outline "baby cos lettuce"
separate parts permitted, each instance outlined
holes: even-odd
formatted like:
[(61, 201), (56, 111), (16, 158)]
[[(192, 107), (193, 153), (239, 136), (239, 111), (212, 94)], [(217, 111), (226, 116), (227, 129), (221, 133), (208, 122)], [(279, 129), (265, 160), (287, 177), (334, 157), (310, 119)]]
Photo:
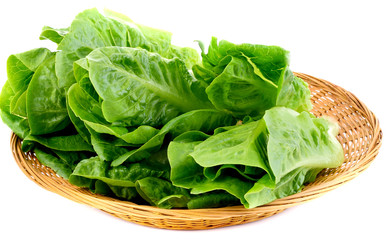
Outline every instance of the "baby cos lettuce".
[(213, 38), (206, 55), (202, 46), (202, 65), (194, 65), (193, 70), (196, 77), (210, 84), (206, 89), (207, 95), (216, 108), (233, 114), (234, 116), (243, 117), (247, 115), (258, 118), (262, 117), (265, 111), (275, 106), (283, 106), (291, 108), (298, 111), (309, 111), (312, 107), (310, 100), (310, 92), (306, 83), (293, 75), (288, 66), (288, 51), (276, 46), (270, 46), (247, 44), (243, 44), (237, 45), (224, 40), (218, 43), (216, 38)]
[[(296, 193), (302, 189), (304, 183), (313, 181), (318, 173), (324, 168), (336, 167), (343, 162), (343, 149), (335, 137), (338, 133), (338, 127), (332, 122), (328, 120), (314, 117), (306, 112), (299, 113), (288, 108), (276, 107), (266, 111), (262, 119), (244, 124), (223, 132), (210, 136), (197, 131), (186, 132), (173, 140), (168, 147), (168, 156), (171, 166), (171, 180), (174, 185), (189, 189), (193, 195), (222, 189), (238, 198), (245, 207), (252, 208), (289, 195)], [(216, 175), (209, 174), (209, 167), (213, 173), (214, 168), (218, 168)]]
[(8, 79), (0, 94), (0, 113), (3, 120), (23, 141), (22, 146), (23, 151), (34, 151), (39, 161), (76, 186), (89, 188), (91, 192), (164, 208), (205, 208), (242, 204), (249, 209), (300, 191), (305, 183), (311, 182), (322, 169), (339, 166), (343, 160), (342, 148), (336, 139), (339, 127), (328, 119), (314, 117), (308, 112), (311, 108), (309, 88), (303, 80), (294, 76), (289, 67), (288, 52), (280, 47), (249, 44), (235, 44), (213, 38), (206, 53), (202, 43), (198, 42), (202, 50), (201, 56), (192, 48), (173, 46), (171, 42), (171, 33), (135, 23), (127, 17), (111, 11), (100, 14), (95, 8), (79, 13), (69, 27), (58, 29), (45, 26), (39, 39), (54, 41), (58, 47), (56, 51), (40, 48), (9, 56), (7, 64)]

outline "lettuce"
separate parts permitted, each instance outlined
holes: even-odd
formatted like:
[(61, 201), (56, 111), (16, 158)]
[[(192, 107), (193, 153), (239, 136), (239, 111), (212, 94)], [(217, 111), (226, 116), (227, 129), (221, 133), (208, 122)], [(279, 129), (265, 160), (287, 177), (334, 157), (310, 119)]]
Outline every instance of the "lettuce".
[[(201, 132), (187, 132), (174, 139), (168, 146), (168, 156), (171, 166), (171, 180), (174, 185), (189, 189), (193, 195), (222, 189), (240, 199), (241, 203), (250, 208), (255, 207), (298, 192), (303, 188), (303, 184), (314, 180), (316, 176), (322, 169), (339, 166), (344, 160), (342, 147), (335, 137), (338, 133), (338, 127), (329, 120), (314, 117), (306, 112), (299, 113), (291, 109), (282, 107), (276, 107), (266, 111), (262, 119), (242, 125), (209, 137)], [(258, 180), (244, 177), (238, 170), (238, 166), (248, 166), (262, 169), (262, 175)], [(233, 173), (221, 172), (213, 177), (209, 177), (206, 173), (207, 168), (216, 166), (227, 166), (232, 169)], [(227, 165), (235, 165), (234, 169)]]
[[(185, 61), (189, 67), (199, 59), (197, 53), (193, 49), (176, 47), (171, 44), (171, 33), (161, 30), (154, 29), (141, 25), (135, 23), (125, 16), (110, 11), (106, 11), (105, 16), (101, 14), (95, 9), (90, 9), (78, 14), (70, 26), (68, 31), (61, 40), (58, 45), (59, 52), (56, 57), (56, 73), (59, 79), (60, 86), (69, 86), (75, 81), (73, 73), (73, 63), (77, 60), (85, 57), (93, 50), (101, 47), (112, 46), (116, 46), (137, 48), (141, 48), (151, 52), (159, 53), (162, 57), (172, 58), (184, 55)], [(46, 27), (43, 32), (47, 31)]]
[(202, 64), (193, 67), (193, 71), (196, 77), (209, 84), (206, 90), (207, 95), (216, 108), (220, 110), (226, 111), (238, 117), (243, 117), (247, 115), (258, 118), (262, 117), (265, 111), (275, 106), (283, 106), (291, 108), (300, 112), (309, 110), (313, 107), (310, 102), (310, 92), (306, 83), (302, 80), (294, 76), (289, 67), (288, 51), (276, 46), (270, 46), (247, 44), (243, 44), (237, 45), (224, 40), (218, 43), (216, 38), (213, 38), (206, 54), (202, 46)]
[(204, 87), (190, 75), (183, 62), (177, 58), (170, 60), (165, 59), (156, 54), (140, 49), (116, 47), (105, 47), (93, 51), (86, 58), (89, 65), (89, 74), (90, 80), (96, 91), (102, 100), (101, 107), (102, 113), (108, 122), (118, 122), (132, 126), (143, 125), (158, 126), (166, 124), (168, 121), (182, 113), (197, 109), (210, 109), (214, 107), (207, 98)]
[(93, 8), (79, 13), (68, 28), (43, 27), (40, 39), (57, 43), (57, 51), (51, 51), (44, 47), (11, 55), (7, 62), (8, 79), (0, 94), (0, 115), (3, 120), (22, 140), (22, 151), (34, 151), (40, 162), (74, 185), (88, 189), (94, 193), (164, 208), (197, 208), (218, 207), (242, 204), (249, 209), (300, 191), (306, 183), (311, 182), (322, 169), (339, 166), (343, 160), (342, 148), (336, 139), (339, 127), (330, 120), (314, 117), (308, 112), (311, 108), (309, 87), (303, 80), (294, 76), (289, 67), (289, 52), (280, 47), (251, 44), (236, 44), (213, 38), (205, 54), (204, 43), (198, 42), (202, 50), (201, 55), (191, 48), (171, 45), (172, 33), (136, 23), (124, 15), (107, 10), (102, 14)]

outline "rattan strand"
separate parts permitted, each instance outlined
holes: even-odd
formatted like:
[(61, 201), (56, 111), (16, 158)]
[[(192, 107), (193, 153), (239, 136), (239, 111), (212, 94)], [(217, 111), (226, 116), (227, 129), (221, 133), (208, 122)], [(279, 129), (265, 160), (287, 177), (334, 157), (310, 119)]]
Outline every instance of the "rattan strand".
[(293, 206), (298, 205), (316, 198), (336, 188), (352, 179), (365, 170), (376, 156), (381, 145), (382, 135), (378, 120), (375, 116), (356, 96), (342, 88), (327, 81), (300, 73), (294, 73), (309, 84), (312, 96), (313, 109), (312, 113), (318, 116), (327, 115), (337, 120), (340, 126), (340, 132), (337, 138), (342, 144), (345, 155), (345, 161), (340, 167), (333, 169), (324, 169), (313, 183), (309, 184), (299, 193), (275, 201), (266, 205), (251, 209), (246, 209), (242, 206), (237, 206), (221, 208), (188, 210), (178, 209), (167, 210), (150, 206), (138, 205), (127, 201), (123, 201), (92, 193), (87, 190), (73, 186), (50, 169), (40, 164), (32, 152), (27, 153), (21, 152), (21, 141), (14, 133), (11, 138), (11, 147), (15, 159), (21, 170), (33, 181), (44, 188), (76, 202), (89, 205), (122, 219), (140, 224), (159, 228), (174, 229), (205, 229), (222, 227), (246, 223), (269, 217)]

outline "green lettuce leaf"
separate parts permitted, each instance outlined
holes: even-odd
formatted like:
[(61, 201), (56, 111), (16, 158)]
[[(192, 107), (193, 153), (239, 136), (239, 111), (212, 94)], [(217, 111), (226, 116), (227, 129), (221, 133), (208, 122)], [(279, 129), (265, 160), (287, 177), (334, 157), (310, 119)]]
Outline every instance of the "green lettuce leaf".
[(27, 119), (22, 117), (17, 116), (10, 113), (10, 103), (12, 99), (15, 94), (10, 85), (9, 81), (6, 81), (5, 85), (4, 85), (0, 94), (0, 115), (4, 123), (18, 136), (23, 139), (24, 138), (30, 133), (30, 129), (29, 124)]
[(138, 193), (135, 187), (124, 187), (118, 186), (108, 185), (110, 189), (113, 193), (116, 198), (127, 200), (131, 200), (132, 201), (137, 195), (138, 197)]
[(219, 165), (211, 167), (205, 167), (204, 170), (204, 175), (209, 179), (213, 180), (223, 175), (229, 175), (234, 176), (236, 175), (247, 179), (252, 181), (256, 181), (260, 179), (266, 172), (262, 169), (257, 167), (246, 166), (242, 165), (224, 164), (223, 165)]
[(66, 98), (62, 97), (65, 95), (65, 89), (60, 87), (58, 83), (58, 80), (55, 74), (55, 55), (53, 55), (46, 59), (37, 69), (30, 82), (26, 96), (27, 104), (27, 114), (31, 130), (31, 134), (37, 135), (51, 133), (59, 131), (69, 125), (70, 121), (66, 106)]
[[(58, 88), (57, 83), (54, 66), (55, 54), (44, 48), (38, 48), (23, 53), (11, 55), (8, 60), (7, 65), (7, 70), (9, 77), (8, 83), (3, 89), (7, 88), (1, 98), (2, 104), (3, 118), (11, 125), (18, 126), (22, 126), (18, 123), (24, 122), (23, 132), (27, 132), (27, 121), (29, 130), (33, 134), (43, 134), (55, 132), (64, 129), (69, 123), (65, 102), (62, 98), (64, 90)], [(17, 117), (28, 119), (23, 121)], [(19, 130), (15, 132), (20, 132), (20, 128)]]
[(202, 46), (202, 65), (197, 65), (193, 67), (194, 76), (210, 85), (205, 89), (209, 99), (217, 109), (226, 111), (238, 117), (243, 117), (248, 115), (257, 119), (263, 116), (266, 110), (276, 106), (283, 106), (291, 108), (300, 112), (309, 110), (313, 107), (310, 102), (310, 92), (306, 83), (299, 78), (295, 77), (289, 68), (288, 52), (277, 46), (271, 46), (248, 44), (234, 44), (224, 40), (218, 43), (216, 38), (212, 38), (206, 55)]
[(236, 122), (234, 118), (230, 115), (213, 109), (205, 109), (203, 110), (196, 110), (188, 112), (170, 120), (167, 124), (162, 127), (159, 132), (148, 141), (140, 147), (132, 151), (123, 157), (117, 159), (112, 162), (112, 166), (117, 166), (121, 164), (126, 161), (132, 161), (130, 160), (138, 155), (158, 151), (163, 144), (167, 134), (170, 138), (174, 138), (179, 135), (187, 131), (196, 130), (206, 132), (210, 132), (218, 127), (223, 126), (228, 126), (232, 125)]
[(245, 203), (244, 194), (254, 185), (251, 181), (227, 175), (223, 175), (213, 179), (208, 179), (204, 174), (204, 168), (198, 164), (190, 154), (194, 151), (195, 147), (210, 136), (198, 131), (190, 131), (182, 134), (173, 140), (168, 147), (168, 157), (171, 167), (171, 172), (170, 179), (174, 186), (190, 189), (190, 194), (200, 194), (218, 190), (223, 190), (236, 197), (240, 200), (241, 203)]
[(52, 136), (50, 135), (29, 135), (24, 138), (22, 145), (22, 150), (26, 152), (27, 151), (34, 149), (37, 143), (53, 150), (68, 151), (86, 151), (93, 152), (93, 148), (89, 143), (85, 142), (83, 138), (78, 134), (70, 135), (65, 136), (57, 135)]
[(76, 116), (70, 107), (68, 102), (69, 102), (67, 97), (66, 100), (66, 106), (68, 114), (72, 124), (77, 132), (82, 137), (84, 141), (90, 144), (91, 144), (91, 135), (87, 128), (85, 124), (80, 118)]
[(191, 76), (181, 60), (177, 59), (169, 60), (141, 49), (117, 47), (106, 47), (97, 49), (87, 56), (89, 67), (89, 74), (90, 80), (98, 94), (103, 100), (101, 108), (105, 119), (109, 122), (122, 122), (130, 126), (146, 125), (155, 126), (159, 126), (167, 123), (168, 121), (182, 113), (197, 109), (203, 109), (214, 108), (206, 96), (204, 87)]
[(188, 209), (210, 208), (216, 208), (230, 206), (236, 205), (240, 204), (240, 200), (234, 196), (224, 191), (212, 191), (212, 192), (191, 196), (191, 198), (187, 204)]
[[(183, 59), (189, 67), (198, 61), (198, 54), (193, 50), (186, 48), (179, 48), (171, 45), (171, 33), (137, 24), (136, 24), (127, 17), (109, 10), (105, 11), (106, 17), (98, 12), (96, 9), (89, 9), (77, 15), (70, 27), (68, 32), (59, 43), (58, 48), (59, 52), (56, 58), (57, 66), (56, 71), (60, 85), (69, 87), (75, 81), (73, 73), (73, 62), (85, 57), (93, 50), (101, 47), (110, 46), (132, 47), (135, 48), (139, 47), (149, 51), (158, 53), (165, 57), (170, 58), (184, 56), (188, 59)], [(186, 53), (190, 53), (188, 56)]]
[[(157, 29), (139, 24), (134, 23), (131, 19), (124, 15), (111, 10), (105, 9), (103, 14), (109, 18), (114, 19), (127, 25), (134, 29), (130, 33), (137, 32), (134, 34), (137, 38), (130, 38), (130, 47), (140, 47), (147, 50), (151, 52), (155, 52), (166, 58), (170, 59), (177, 58), (181, 59), (189, 69), (194, 65), (199, 63), (200, 59), (199, 55), (196, 50), (188, 47), (182, 47), (176, 46), (171, 44), (172, 37), (172, 33), (164, 30)], [(145, 38), (142, 43), (138, 43), (138, 39), (141, 34), (143, 34)], [(137, 29), (139, 29), (141, 33), (138, 33)]]
[[(105, 120), (101, 107), (101, 102), (97, 101), (91, 96), (81, 87), (79, 83), (74, 83), (70, 88), (67, 95), (68, 100), (68, 104), (71, 109), (72, 113), (78, 118), (85, 124), (96, 132), (98, 133), (109, 134), (121, 139), (134, 146), (143, 144), (151, 138), (158, 133), (159, 130), (147, 125), (140, 126), (136, 128), (132, 128), (119, 125), (115, 123), (111, 123)], [(82, 124), (78, 123), (79, 128), (82, 128)]]
[[(91, 128), (87, 126), (86, 126), (91, 136), (91, 143), (93, 147), (94, 150), (99, 157), (100, 158), (105, 161), (113, 161), (121, 157), (131, 151), (128, 147), (128, 143), (111, 135), (98, 133)], [(148, 155), (144, 155), (144, 157), (148, 157)]]
[(267, 146), (268, 158), (268, 162), (277, 184), (285, 175), (300, 167), (317, 168), (335, 168), (342, 164), (344, 160), (343, 148), (336, 138), (339, 130), (337, 124), (331, 120), (323, 118), (316, 118), (307, 112), (298, 113), (290, 109), (282, 107), (278, 107), (267, 111), (263, 119), (266, 123), (269, 134)]
[[(161, 150), (142, 162), (126, 164), (116, 167), (110, 167), (108, 162), (102, 160), (98, 157), (94, 157), (83, 160), (77, 164), (74, 170), (69, 177), (69, 182), (77, 186), (89, 188), (91, 191), (106, 195), (112, 195), (118, 198), (129, 200), (139, 201), (139, 199), (134, 199), (138, 194), (137, 187), (144, 194), (149, 195), (149, 191), (152, 189), (158, 189), (158, 187), (149, 185), (143, 179), (151, 177), (163, 182), (169, 178), (170, 167), (169, 166), (166, 154), (166, 150)], [(165, 199), (160, 206), (167, 206), (165, 204), (174, 202), (172, 196), (170, 200)]]
[(76, 167), (72, 173), (69, 179), (71, 183), (75, 178), (80, 177), (91, 179), (95, 179), (100, 180), (108, 184), (113, 186), (128, 187), (134, 187), (136, 180), (140, 179), (144, 177), (156, 175), (157, 176), (163, 175), (165, 172), (158, 170), (153, 170), (145, 168), (139, 163), (135, 163), (129, 166), (130, 167), (121, 166), (114, 168), (110, 168), (108, 162), (102, 160), (97, 157), (93, 157), (91, 158), (82, 160)]
[(270, 172), (267, 162), (267, 152), (266, 145), (268, 134), (265, 123), (264, 121), (255, 121), (231, 129), (213, 136), (201, 143), (195, 146), (194, 151), (190, 153), (197, 163), (203, 167), (211, 167), (228, 164), (236, 164), (260, 168), (267, 172)]
[(283, 70), (289, 63), (289, 57), (288, 59), (289, 52), (278, 46), (270, 46), (244, 43), (242, 44), (234, 44), (225, 40), (217, 41), (217, 38), (213, 37), (206, 54), (202, 48), (202, 61), (203, 67), (212, 71), (217, 74), (221, 73), (226, 65), (225, 59), (229, 56), (238, 57), (247, 61), (251, 65), (255, 72), (261, 79), (263, 81), (267, 81), (275, 86), (277, 86), (279, 82), (279, 78)]
[(69, 164), (62, 160), (51, 152), (50, 149), (40, 147), (36, 147), (35, 149), (34, 147), (34, 152), (39, 162), (55, 171), (58, 175), (67, 180), (71, 174), (73, 169), (72, 168)]
[(171, 167), (171, 180), (174, 185), (189, 189), (191, 194), (198, 194), (210, 192), (216, 190), (223, 190), (238, 198), (245, 207), (252, 208), (295, 193), (301, 190), (305, 183), (313, 181), (318, 173), (324, 168), (338, 167), (344, 160), (343, 151), (341, 145), (336, 139), (338, 132), (338, 126), (330, 120), (322, 118), (317, 118), (306, 112), (299, 113), (291, 109), (282, 107), (277, 107), (267, 110), (263, 118), (257, 121), (248, 121), (247, 123), (226, 129), (212, 136), (199, 132), (185, 132), (173, 140), (168, 146), (168, 155)]
[(82, 160), (76, 167), (69, 180), (77, 183), (80, 177), (90, 179), (103, 181), (111, 186), (128, 187), (134, 187), (136, 181), (146, 177), (154, 177), (168, 179), (170, 171), (169, 163), (168, 163), (166, 150), (162, 150), (153, 154), (148, 158), (142, 161), (135, 163), (130, 163), (114, 167), (110, 166), (109, 162), (103, 160), (98, 157), (94, 157)]
[(46, 39), (58, 44), (62, 41), (65, 35), (69, 32), (69, 28), (63, 28), (55, 29), (51, 27), (47, 26), (44, 26), (41, 33), (40, 37), (40, 40), (46, 40)]
[(40, 65), (53, 55), (51, 51), (45, 48), (39, 48), (31, 50), (21, 53), (12, 55), (8, 58), (7, 63), (7, 72), (9, 85), (7, 86), (11, 87), (14, 94), (10, 100), (9, 109), (10, 113), (20, 117), (27, 118), (27, 107), (26, 92), (32, 78)]
[(171, 208), (182, 208), (187, 207), (187, 203), (189, 200), (190, 196), (187, 190), (179, 187), (174, 186), (168, 181), (158, 178), (152, 177), (148, 177), (136, 181), (136, 189), (139, 194), (150, 204), (157, 207), (162, 208), (170, 209)]
[(246, 193), (244, 197), (247, 201), (245, 207), (251, 208), (265, 204), (281, 198), (289, 196), (299, 192), (303, 189), (304, 184), (311, 181), (315, 179), (316, 175), (321, 171), (321, 168), (317, 169), (305, 168), (299, 168), (292, 171), (282, 178), (279, 182), (275, 184), (275, 183), (268, 174), (263, 177), (257, 181), (253, 187)]

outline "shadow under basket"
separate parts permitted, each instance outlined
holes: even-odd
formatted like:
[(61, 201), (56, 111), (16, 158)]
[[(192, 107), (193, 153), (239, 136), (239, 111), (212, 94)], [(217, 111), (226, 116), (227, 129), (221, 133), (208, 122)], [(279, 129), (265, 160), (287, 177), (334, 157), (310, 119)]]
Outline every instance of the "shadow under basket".
[(21, 140), (13, 133), (11, 137), (11, 148), (16, 162), (29, 179), (44, 188), (76, 202), (88, 205), (101, 210), (119, 218), (139, 224), (160, 228), (171, 229), (206, 229), (222, 227), (246, 223), (255, 221), (272, 216), (288, 208), (314, 199), (336, 188), (354, 178), (368, 167), (377, 155), (381, 145), (382, 135), (378, 120), (368, 108), (351, 93), (327, 81), (300, 73), (294, 73), (308, 83), (311, 91), (313, 108), (312, 113), (317, 116), (327, 115), (338, 121), (340, 127), (340, 131), (337, 137), (343, 147), (345, 156), (345, 162), (337, 168), (331, 169), (325, 169), (320, 172), (315, 181), (307, 185), (301, 192), (252, 209), (246, 209), (242, 206), (207, 209), (196, 209), (192, 210), (182, 209), (162, 209), (151, 206), (139, 205), (129, 202), (91, 193), (90, 191), (72, 185), (67, 181), (60, 177), (51, 169), (42, 165), (32, 152), (24, 153), (21, 149)]

